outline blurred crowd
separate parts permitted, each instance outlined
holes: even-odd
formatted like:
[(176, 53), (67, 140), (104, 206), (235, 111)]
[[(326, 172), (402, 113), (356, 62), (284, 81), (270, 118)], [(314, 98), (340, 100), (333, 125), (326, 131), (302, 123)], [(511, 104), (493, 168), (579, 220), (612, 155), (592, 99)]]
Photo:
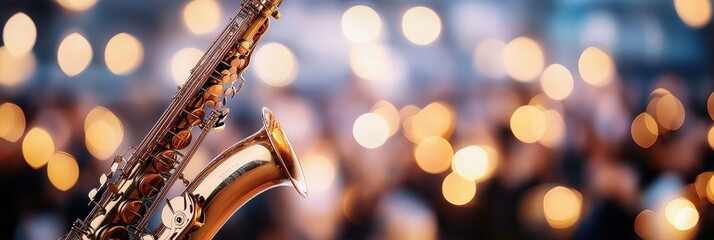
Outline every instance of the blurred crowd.
[[(285, 0), (280, 9), (283, 18), (273, 21), (254, 53), (243, 90), (226, 106), (231, 109), (224, 132), (210, 134), (184, 172), (189, 181), (219, 152), (262, 127), (259, 108), (266, 106), (274, 112), (297, 152), (307, 181), (309, 196), (303, 200), (292, 188), (277, 188), (260, 195), (235, 213), (215, 239), (714, 239), (714, 144), (714, 96), (711, 0), (601, 0), (345, 1)], [(112, 156), (138, 144), (160, 116), (197, 61), (241, 4), (235, 0), (153, 1), (108, 1), (86, 0), (26, 1), (0, 1), (0, 23), (3, 27), (0, 48), (0, 195), (0, 239), (55, 239), (66, 233), (74, 219), (84, 219), (91, 209), (86, 193), (98, 186), (101, 174), (109, 171)], [(177, 195), (182, 189), (177, 185), (170, 194)]]

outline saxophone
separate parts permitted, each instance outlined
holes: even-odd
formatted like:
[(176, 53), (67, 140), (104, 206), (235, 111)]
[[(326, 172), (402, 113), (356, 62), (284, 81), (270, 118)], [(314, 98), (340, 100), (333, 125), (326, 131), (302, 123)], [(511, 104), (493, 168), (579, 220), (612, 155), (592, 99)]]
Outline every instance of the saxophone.
[[(242, 75), (250, 61), (253, 50), (269, 26), (269, 17), (279, 19), (281, 15), (277, 10), (282, 0), (244, 0), (239, 10), (191, 71), (190, 76), (173, 97), (168, 107), (138, 146), (130, 148), (134, 152), (115, 155), (109, 174), (101, 174), (99, 187), (91, 190), (88, 195), (93, 208), (84, 220), (77, 219), (72, 225), (70, 231), (60, 239), (187, 239), (211, 239), (234, 212), (252, 198), (266, 190), (278, 186), (293, 186), (303, 198), (308, 195), (303, 174), (295, 153), (276, 119), (266, 107), (262, 109), (263, 128), (252, 135), (234, 144), (216, 157), (190, 182), (184, 178), (182, 172), (209, 132), (223, 130), (229, 109), (225, 107), (228, 97), (233, 98), (242, 87), (245, 80)], [(185, 186), (183, 193), (169, 200), (166, 195), (172, 185), (180, 178)], [(160, 217), (159, 226), (149, 226), (150, 219)], [(160, 204), (164, 205), (159, 216), (155, 214)]]

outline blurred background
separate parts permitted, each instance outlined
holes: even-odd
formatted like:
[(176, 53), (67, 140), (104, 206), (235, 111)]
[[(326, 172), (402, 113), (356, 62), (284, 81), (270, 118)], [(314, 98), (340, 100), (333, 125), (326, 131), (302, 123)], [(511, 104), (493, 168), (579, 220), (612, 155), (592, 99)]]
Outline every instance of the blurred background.
[[(273, 23), (258, 47), (246, 75), (246, 86), (228, 106), (232, 110), (225, 131), (210, 135), (189, 165), (186, 175), (190, 181), (218, 152), (261, 128), (260, 107), (267, 106), (277, 115), (299, 156), (311, 195), (303, 200), (290, 188), (271, 189), (242, 207), (219, 232), (216, 239), (429, 239), (714, 239), (714, 96), (711, 0), (561, 0), (385, 1), (285, 0), (280, 9), (283, 17)], [(0, 239), (55, 239), (67, 232), (73, 221), (89, 214), (87, 192), (98, 185), (99, 175), (109, 171), (112, 156), (138, 144), (158, 118), (195, 63), (241, 5), (237, 0), (155, 1), (58, 0), (54, 1), (1, 0), (0, 21), (2, 27), (0, 62)]]

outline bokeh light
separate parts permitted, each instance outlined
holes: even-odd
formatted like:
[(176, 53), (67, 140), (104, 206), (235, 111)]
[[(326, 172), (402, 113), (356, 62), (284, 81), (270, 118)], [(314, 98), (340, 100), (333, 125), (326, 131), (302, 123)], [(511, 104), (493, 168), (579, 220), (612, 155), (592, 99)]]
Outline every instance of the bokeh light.
[(443, 102), (432, 102), (412, 116), (407, 118), (403, 123), (404, 134), (408, 139), (414, 143), (418, 143), (430, 136), (440, 136), (446, 138), (448, 138), (452, 133), (456, 118), (454, 110), (450, 106)]
[(699, 214), (695, 207), (693, 203), (685, 198), (676, 198), (668, 203), (665, 208), (665, 220), (673, 226), (678, 230), (683, 231), (688, 230), (694, 227), (698, 223), (699, 219)]
[(183, 20), (189, 30), (195, 34), (205, 34), (214, 31), (218, 25), (219, 21), (221, 18), (221, 9), (218, 2), (214, 0), (193, 0), (186, 4), (183, 11)]
[(124, 130), (120, 120), (111, 111), (104, 107), (98, 106), (92, 109), (87, 115), (84, 122), (85, 142), (87, 148), (94, 157), (100, 160), (109, 159), (121, 143), (124, 135)]
[(316, 193), (320, 193), (328, 190), (335, 180), (336, 174), (336, 169), (333, 163), (328, 159), (322, 156), (312, 154), (300, 159), (301, 161), (300, 163), (304, 172), (307, 174), (306, 177), (307, 184), (310, 188), (310, 191)]
[(571, 227), (577, 222), (580, 217), (582, 209), (582, 197), (580, 193), (575, 190), (560, 186), (558, 186), (549, 190), (545, 195), (543, 201), (543, 210), (547, 222), (552, 228), (559, 229), (563, 229)]
[(18, 85), (28, 79), (34, 71), (36, 67), (36, 62), (34, 54), (30, 53), (22, 55), (18, 57), (12, 55), (5, 45), (0, 48), (0, 85), (3, 86), (10, 87)]
[(54, 141), (53, 140), (48, 132), (42, 128), (34, 127), (26, 134), (24, 139), (22, 143), (22, 149), (24, 158), (28, 165), (34, 169), (38, 169), (45, 165), (55, 151)]
[(581, 78), (586, 82), (592, 85), (600, 86), (605, 85), (613, 79), (615, 71), (614, 63), (611, 57), (607, 53), (600, 49), (595, 47), (589, 47), (583, 51), (579, 59), (578, 67)]
[(393, 50), (383, 45), (375, 43), (367, 43), (353, 47), (350, 52), (349, 59), (350, 66), (353, 72), (359, 77), (363, 79), (368, 80), (383, 88), (389, 86), (400, 79), (399, 64), (397, 56), (393, 52)]
[(421, 6), (414, 7), (406, 11), (402, 19), (402, 29), (405, 36), (412, 43), (419, 45), (426, 45), (435, 41), (438, 37), (441, 31), (441, 21), (436, 12), (429, 8)]
[(448, 169), (454, 154), (453, 149), (449, 142), (443, 138), (438, 136), (432, 136), (426, 138), (417, 144), (414, 149), (414, 156), (417, 164), (424, 172), (435, 174), (440, 173)]
[(353, 135), (356, 141), (362, 146), (366, 148), (376, 148), (384, 144), (389, 136), (389, 125), (387, 121), (381, 116), (377, 114), (373, 113), (366, 113), (357, 118), (353, 126)]
[(549, 148), (554, 148), (560, 145), (565, 137), (565, 123), (560, 113), (555, 110), (547, 110), (543, 112), (546, 121), (544, 135), (537, 141), (540, 143)]
[(683, 124), (685, 119), (685, 111), (684, 107), (680, 101), (674, 95), (670, 94), (665, 94), (656, 101), (655, 109), (656, 115), (653, 115), (661, 127), (668, 130), (676, 130), (680, 128)]
[(640, 238), (645, 239), (653, 239), (653, 230), (656, 229), (656, 213), (651, 210), (646, 209), (639, 213), (635, 219), (634, 224), (634, 228), (635, 232)]
[(706, 196), (709, 201), (714, 204), (714, 177), (710, 176), (706, 186)]
[(190, 75), (190, 71), (198, 62), (203, 55), (203, 53), (201, 50), (194, 48), (185, 48), (180, 50), (173, 56), (170, 67), (171, 74), (172, 78), (177, 85), (183, 85)]
[(57, 56), (57, 60), (62, 71), (69, 77), (75, 76), (85, 70), (91, 61), (93, 54), (91, 46), (85, 37), (80, 34), (75, 32), (68, 35), (62, 40), (59, 46)]
[(15, 57), (19, 57), (28, 53), (31, 51), (35, 43), (37, 35), (37, 30), (33, 21), (29, 16), (22, 12), (19, 12), (10, 17), (4, 26), (2, 34), (4, 45), (10, 53)]
[(371, 112), (379, 115), (383, 117), (387, 122), (389, 126), (389, 136), (393, 136), (400, 128), (400, 118), (399, 113), (395, 106), (389, 102), (383, 100), (378, 102), (372, 107)]
[(485, 177), (489, 168), (490, 163), (488, 154), (485, 149), (479, 146), (468, 146), (459, 150), (454, 154), (452, 164), (452, 170), (464, 178), (472, 180), (479, 181)]
[(53, 186), (62, 191), (66, 191), (70, 189), (74, 186), (77, 181), (79, 177), (79, 168), (77, 163), (73, 156), (67, 153), (63, 152), (54, 152), (49, 160), (47, 168), (47, 173), (49, 180)]
[(505, 72), (504, 67), (502, 62), (503, 52), (506, 46), (506, 43), (500, 40), (496, 39), (487, 39), (478, 44), (474, 52), (474, 66), (479, 72), (488, 77), (494, 79), (499, 79), (505, 76)]
[(445, 199), (450, 203), (454, 205), (463, 205), (469, 202), (474, 198), (476, 191), (476, 185), (474, 181), (462, 177), (458, 174), (453, 172), (446, 176), (443, 182), (442, 187), (442, 192)]
[(15, 142), (19, 140), (24, 132), (26, 124), (25, 117), (24, 113), (20, 107), (12, 103), (7, 102), (0, 105), (0, 137), (10, 142)]
[(97, 0), (57, 0), (58, 3), (63, 7), (69, 10), (76, 11), (83, 11), (88, 9), (96, 4)]
[(294, 81), (298, 71), (298, 62), (291, 50), (282, 44), (278, 43), (268, 43), (258, 49), (253, 60), (253, 68), (259, 79), (270, 86), (279, 87), (283, 87), (288, 85)]
[(144, 51), (141, 42), (132, 35), (125, 33), (119, 33), (110, 39), (106, 46), (104, 55), (107, 66), (112, 73), (122, 75), (133, 72), (142, 62)]
[(573, 78), (570, 72), (567, 68), (562, 65), (558, 64), (552, 64), (545, 69), (542, 74), (540, 83), (543, 91), (547, 96), (555, 100), (562, 100), (568, 97), (571, 93), (573, 89)]
[(527, 37), (519, 37), (508, 43), (504, 49), (502, 60), (506, 73), (517, 81), (524, 82), (529, 82), (534, 80), (542, 71), (545, 63), (545, 59), (543, 51), (537, 42)]
[(711, 0), (674, 0), (674, 6), (677, 13), (681, 20), (687, 25), (694, 28), (700, 28), (705, 26), (710, 22), (712, 13), (712, 9)]
[(364, 43), (374, 41), (379, 38), (382, 30), (382, 24), (379, 14), (373, 9), (364, 5), (358, 5), (350, 8), (342, 14), (341, 23), (342, 32), (346, 38), (355, 43)]
[(631, 127), (631, 134), (633, 139), (637, 145), (644, 148), (648, 148), (656, 142), (658, 134), (658, 128), (657, 123), (651, 115), (647, 113), (640, 113), (633, 121)]
[(510, 119), (510, 128), (515, 137), (519, 140), (526, 143), (533, 143), (539, 140), (545, 134), (546, 126), (546, 117), (540, 109), (533, 106), (528, 105), (520, 107), (514, 111)]

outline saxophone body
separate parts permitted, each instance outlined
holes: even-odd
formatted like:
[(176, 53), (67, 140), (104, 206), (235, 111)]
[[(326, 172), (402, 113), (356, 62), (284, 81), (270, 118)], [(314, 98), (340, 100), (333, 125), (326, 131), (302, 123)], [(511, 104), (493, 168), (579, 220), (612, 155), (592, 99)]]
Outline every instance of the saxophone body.
[[(212, 238), (233, 213), (250, 199), (268, 189), (278, 186), (293, 186), (301, 196), (306, 197), (307, 191), (301, 168), (291, 145), (273, 114), (265, 107), (262, 111), (263, 128), (249, 137), (234, 144), (215, 158), (190, 182), (183, 178), (182, 172), (210, 131), (221, 131), (225, 126), (224, 120), (230, 111), (226, 106), (229, 97), (233, 98), (245, 82), (242, 75), (249, 64), (253, 50), (269, 26), (270, 18), (280, 19), (279, 6), (282, 0), (244, 0), (240, 9), (191, 71), (191, 75), (172, 98), (171, 103), (139, 145), (133, 148), (132, 154), (126, 153), (115, 156), (110, 172), (100, 177), (100, 186), (89, 191), (90, 204), (95, 206), (84, 220), (76, 220), (67, 234), (60, 239), (205, 239)], [(186, 187), (182, 194), (169, 200), (166, 195), (170, 187), (179, 179)], [(150, 221), (158, 215), (162, 221), (156, 226), (150, 226)]]

